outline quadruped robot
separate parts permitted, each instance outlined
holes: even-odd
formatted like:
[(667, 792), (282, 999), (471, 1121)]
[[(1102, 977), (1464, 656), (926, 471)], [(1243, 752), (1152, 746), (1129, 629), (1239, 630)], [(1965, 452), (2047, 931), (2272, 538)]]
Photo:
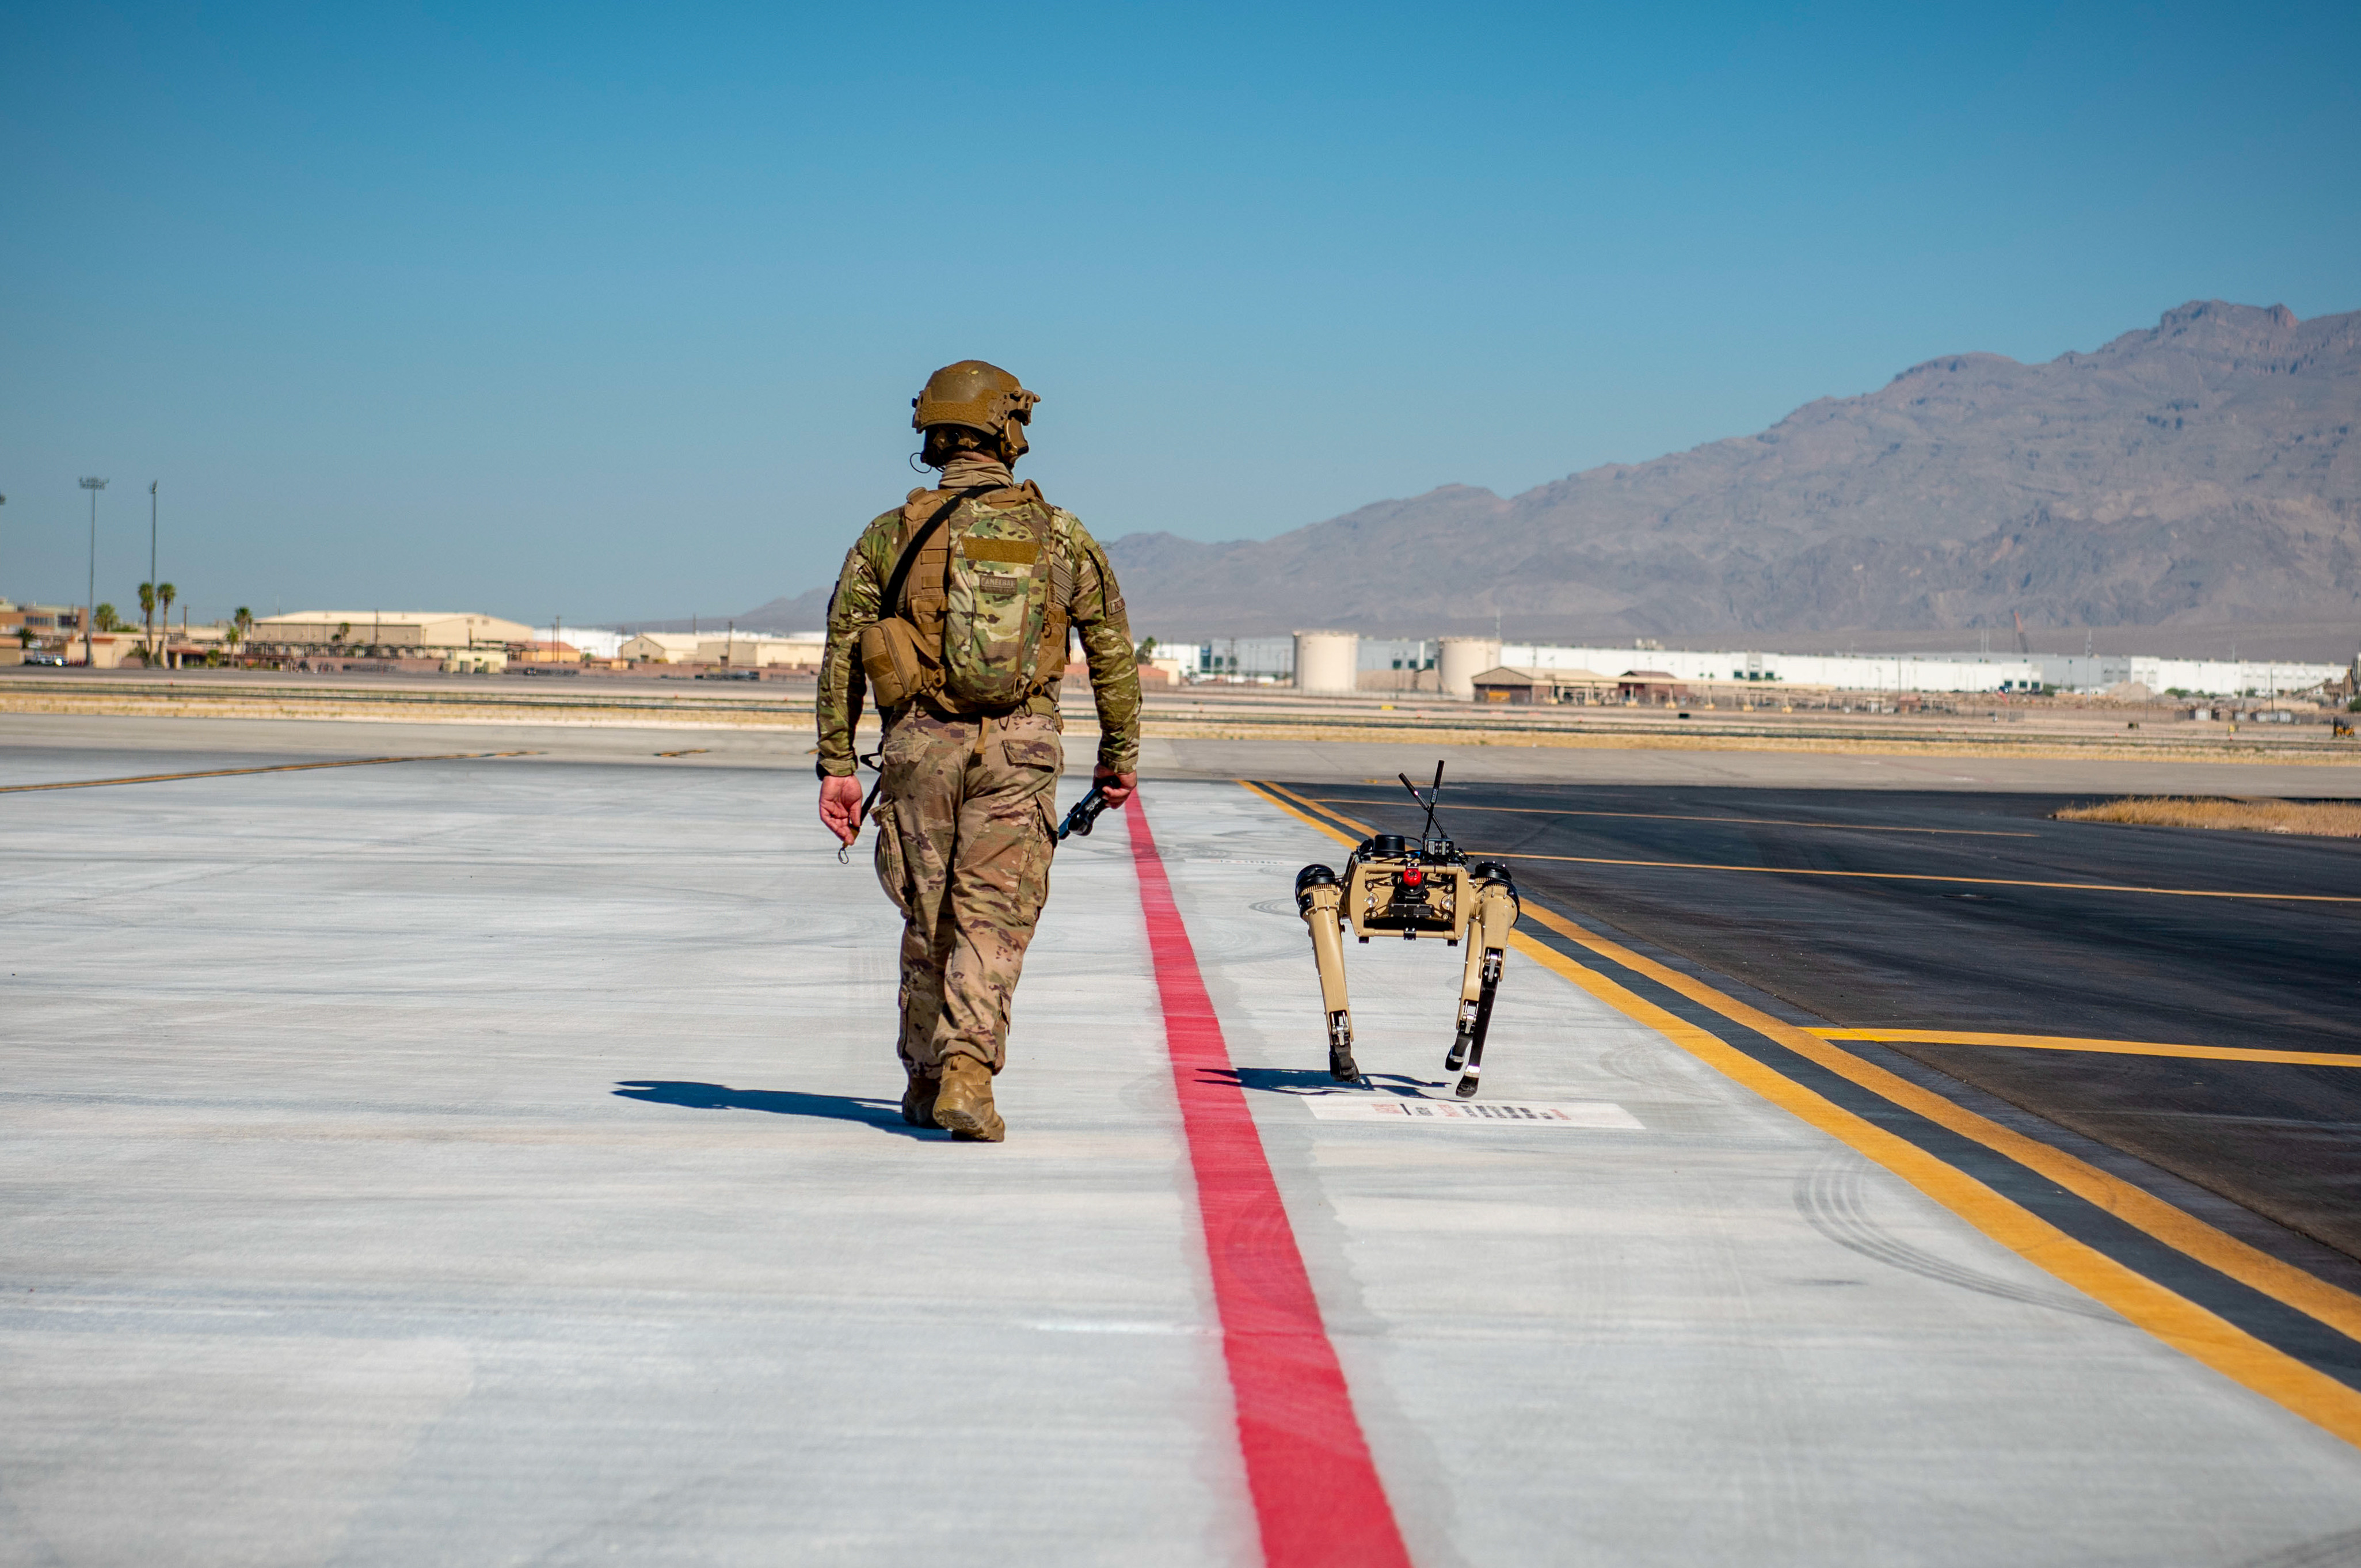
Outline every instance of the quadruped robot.
[(1467, 946), (1455, 1039), (1445, 1058), (1445, 1071), (1463, 1071), (1454, 1093), (1470, 1099), (1477, 1093), (1485, 1040), (1503, 966), (1506, 942), (1521, 908), (1508, 868), (1490, 861), (1469, 861), (1438, 826), (1435, 812), (1444, 769), (1439, 761), (1432, 787), (1423, 795), (1403, 773), (1397, 776), (1427, 815), (1421, 837), (1414, 840), (1390, 833), (1366, 839), (1347, 858), (1343, 875), (1323, 863), (1305, 866), (1295, 878), (1296, 906), (1311, 933), (1327, 1027), (1331, 1077), (1341, 1083), (1363, 1081), (1355, 1059), (1341, 933), (1347, 925), (1364, 945), (1377, 933), (1444, 937), (1450, 946)]

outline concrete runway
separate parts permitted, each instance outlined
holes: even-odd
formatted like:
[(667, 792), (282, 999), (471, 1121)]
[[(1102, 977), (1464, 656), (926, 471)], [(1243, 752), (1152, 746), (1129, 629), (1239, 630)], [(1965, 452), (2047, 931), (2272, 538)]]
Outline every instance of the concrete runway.
[[(0, 1026), (0, 1563), (1244, 1563), (1320, 1497), (1256, 1493), (1239, 1442), (1241, 1356), (1216, 1261), (1300, 1255), (1388, 1508), (1417, 1563), (2324, 1564), (2361, 1554), (2361, 1453), (2319, 1423), (2317, 1393), (2128, 1318), (1857, 1142), (1558, 967), (1513, 959), (1487, 1059), (1486, 1102), (1619, 1107), (1623, 1124), (1334, 1120), (1339, 1105), (1422, 1105), (1439, 1094), (1458, 954), (1428, 943), (1354, 948), (1356, 1006), (1375, 1093), (1326, 1088), (1308, 946), (1288, 894), (1294, 867), (1341, 853), (1324, 834), (1232, 784), (1158, 783), (1144, 795), (1175, 906), (1282, 1207), (1210, 1236), (1187, 1106), (1213, 1090), (1173, 1071), (1172, 1019), (1125, 817), (1062, 850), (1000, 1088), (1010, 1143), (957, 1146), (894, 1117), (892, 915), (864, 864), (840, 866), (811, 824), (812, 784), (789, 759), (741, 767), (517, 758), (269, 773), (0, 796), (6, 958)], [(60, 746), (10, 745), (0, 783), (247, 764), (291, 752), (148, 747), (138, 759), (53, 729)], [(435, 726), (432, 751), (499, 750)]]

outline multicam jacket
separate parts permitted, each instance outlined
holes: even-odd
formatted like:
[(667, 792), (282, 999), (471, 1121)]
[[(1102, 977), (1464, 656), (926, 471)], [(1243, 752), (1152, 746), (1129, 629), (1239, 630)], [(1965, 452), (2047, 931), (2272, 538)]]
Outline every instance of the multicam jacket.
[[(1139, 740), (1140, 687), (1124, 600), (1106, 555), (1074, 514), (1043, 501), (1037, 488), (1012, 484), (960, 504), (922, 549), (905, 588), (903, 608), (910, 619), (939, 636), (950, 594), (957, 591), (950, 570), (955, 544), (964, 556), (967, 527), (981, 519), (990, 530), (990, 514), (1031, 503), (1048, 510), (1050, 591), (1084, 649), (1101, 729), (1098, 762), (1117, 773), (1136, 770)], [(912, 490), (907, 504), (874, 518), (848, 554), (831, 600), (817, 707), (818, 772), (829, 776), (850, 775), (855, 769), (853, 733), (865, 691), (858, 648), (862, 629), (881, 618), (883, 590), (909, 536), (950, 495), (949, 490)], [(1033, 693), (1014, 710), (1057, 717), (1062, 648), (1053, 667), (1045, 660)], [(973, 554), (985, 557), (984, 540)]]

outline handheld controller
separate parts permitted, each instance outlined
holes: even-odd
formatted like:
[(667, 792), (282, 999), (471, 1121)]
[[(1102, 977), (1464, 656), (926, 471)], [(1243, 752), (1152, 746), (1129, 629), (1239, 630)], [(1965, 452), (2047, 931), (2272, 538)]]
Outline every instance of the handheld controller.
[(1069, 812), (1057, 831), (1056, 839), (1061, 842), (1071, 835), (1090, 836), (1098, 817), (1107, 806), (1102, 784), (1094, 781), (1090, 790)]

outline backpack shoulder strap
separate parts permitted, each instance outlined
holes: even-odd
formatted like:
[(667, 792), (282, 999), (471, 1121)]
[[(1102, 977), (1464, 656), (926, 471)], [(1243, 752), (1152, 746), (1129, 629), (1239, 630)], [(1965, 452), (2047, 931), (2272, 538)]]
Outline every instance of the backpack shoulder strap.
[(884, 587), (880, 602), (881, 617), (898, 615), (900, 597), (921, 550), (933, 533), (961, 502), (994, 488), (987, 486), (966, 488), (953, 493), (914, 532), (901, 554)]

